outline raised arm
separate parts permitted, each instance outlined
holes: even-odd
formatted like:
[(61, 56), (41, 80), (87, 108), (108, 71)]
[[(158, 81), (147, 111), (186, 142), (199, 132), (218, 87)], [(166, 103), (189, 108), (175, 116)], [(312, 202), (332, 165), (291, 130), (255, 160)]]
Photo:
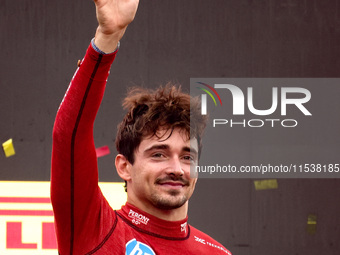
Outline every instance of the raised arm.
[(96, 7), (96, 11), (98, 23), (99, 24), (96, 32), (95, 39), (95, 43), (97, 47), (101, 50), (106, 53), (113, 52), (117, 46), (118, 42), (124, 34), (128, 24), (130, 24), (134, 18), (137, 10), (139, 0), (130, 1), (132, 0), (122, 0), (118, 1), (106, 0), (94, 0)]
[[(103, 197), (98, 186), (98, 176), (97, 161), (93, 137), (93, 127), (95, 118), (101, 102), (110, 68), (116, 54), (115, 50), (129, 23), (133, 20), (138, 4), (136, 0), (115, 1), (101, 0), (95, 0), (97, 15), (99, 24), (94, 42), (99, 51), (94, 49), (93, 45), (89, 46), (85, 56), (72, 79), (68, 89), (58, 111), (53, 130), (52, 166), (51, 181), (51, 196), (55, 219), (58, 247), (60, 254), (85, 254), (96, 248), (95, 245), (109, 232), (112, 222), (106, 221), (104, 216), (111, 213), (107, 203)], [(99, 52), (114, 52), (110, 54), (103, 54)]]

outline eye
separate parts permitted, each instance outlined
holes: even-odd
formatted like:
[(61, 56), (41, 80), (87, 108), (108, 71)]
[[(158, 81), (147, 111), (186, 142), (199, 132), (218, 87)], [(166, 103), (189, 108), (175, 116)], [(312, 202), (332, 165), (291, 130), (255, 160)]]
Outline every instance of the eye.
[(157, 152), (158, 153), (153, 153), (151, 156), (154, 158), (160, 158), (165, 157), (163, 153)]
[(193, 155), (184, 155), (183, 158), (185, 161), (195, 162), (196, 159), (195, 158)]

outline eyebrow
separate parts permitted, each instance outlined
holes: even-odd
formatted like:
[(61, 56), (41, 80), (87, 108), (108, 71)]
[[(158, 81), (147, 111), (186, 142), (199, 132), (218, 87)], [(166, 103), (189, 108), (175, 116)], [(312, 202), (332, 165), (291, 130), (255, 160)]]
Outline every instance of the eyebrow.
[(158, 145), (156, 144), (148, 148), (143, 152), (146, 153), (153, 150), (166, 150), (170, 148), (168, 145), (164, 144)]
[[(146, 149), (144, 152), (145, 153), (147, 153), (154, 150), (169, 150), (170, 148), (170, 146), (166, 144), (162, 144), (158, 145), (156, 144), (152, 146), (151, 147)], [(182, 151), (187, 152), (194, 153), (196, 155), (199, 153), (194, 149), (186, 146), (182, 148)]]

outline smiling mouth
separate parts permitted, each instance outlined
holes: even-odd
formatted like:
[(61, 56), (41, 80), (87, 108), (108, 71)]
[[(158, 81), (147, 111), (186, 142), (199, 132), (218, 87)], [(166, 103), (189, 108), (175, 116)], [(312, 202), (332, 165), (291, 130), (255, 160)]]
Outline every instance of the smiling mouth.
[(169, 180), (165, 181), (157, 182), (156, 184), (165, 189), (170, 190), (180, 190), (185, 187), (189, 186), (189, 183), (184, 181), (167, 181)]
[(189, 181), (184, 179), (185, 178), (180, 177), (176, 178), (172, 176), (167, 176), (169, 177), (161, 178), (157, 179), (155, 183), (156, 185), (160, 185), (162, 187), (173, 189), (178, 189), (182, 188), (186, 186), (189, 186)]
[(164, 186), (166, 186), (175, 188), (179, 188), (185, 186), (185, 185), (184, 183), (176, 182), (161, 182), (163, 183), (159, 183), (159, 185)]

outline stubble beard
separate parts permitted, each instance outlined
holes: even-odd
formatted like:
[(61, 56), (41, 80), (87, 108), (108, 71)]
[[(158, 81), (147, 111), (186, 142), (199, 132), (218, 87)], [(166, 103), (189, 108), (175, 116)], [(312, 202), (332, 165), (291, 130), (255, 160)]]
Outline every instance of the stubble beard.
[(180, 195), (178, 191), (174, 190), (173, 191), (169, 191), (166, 196), (160, 194), (154, 193), (151, 196), (151, 200), (154, 206), (159, 209), (164, 210), (171, 210), (179, 208), (185, 204), (188, 200), (188, 199), (187, 195)]

